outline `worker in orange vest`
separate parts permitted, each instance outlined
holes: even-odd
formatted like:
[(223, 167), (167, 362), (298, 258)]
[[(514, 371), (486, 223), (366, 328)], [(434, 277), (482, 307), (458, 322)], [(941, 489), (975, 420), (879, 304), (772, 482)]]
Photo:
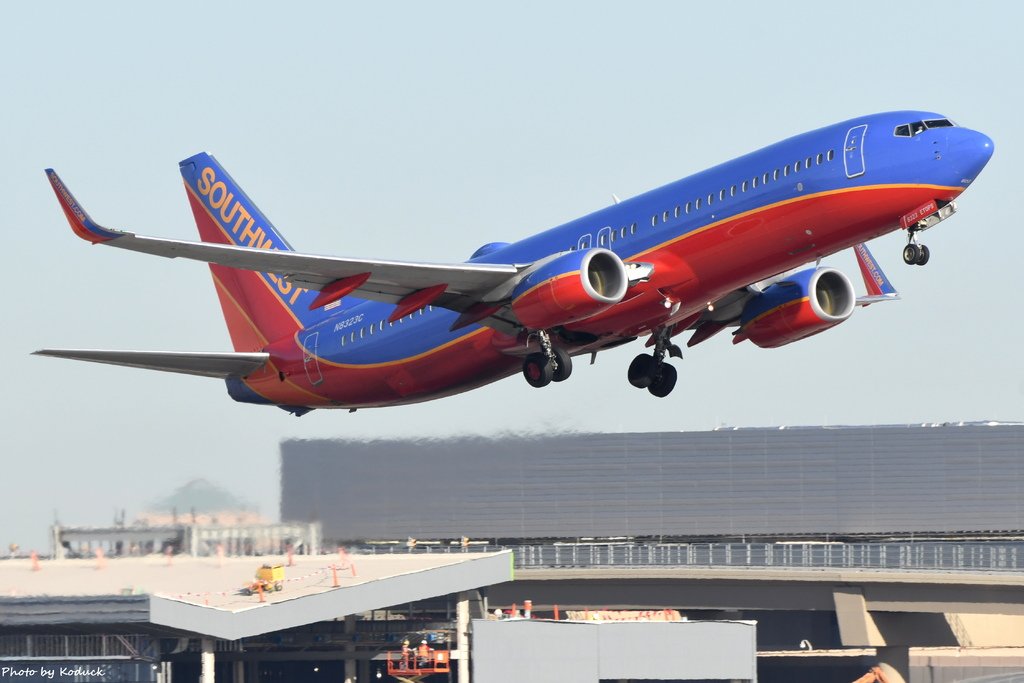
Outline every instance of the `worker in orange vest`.
[(426, 640), (422, 640), (417, 650), (417, 662), (419, 666), (423, 668), (427, 667), (430, 661), (430, 654), (432, 650), (428, 645)]

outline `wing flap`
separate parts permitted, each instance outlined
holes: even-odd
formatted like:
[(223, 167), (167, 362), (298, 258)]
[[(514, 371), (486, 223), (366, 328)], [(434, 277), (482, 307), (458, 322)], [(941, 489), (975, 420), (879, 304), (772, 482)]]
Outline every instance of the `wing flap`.
[(263, 367), (269, 359), (269, 354), (265, 353), (169, 352), (153, 351), (75, 349), (43, 349), (34, 352), (34, 355), (54, 357), (169, 372), (225, 379), (235, 377), (243, 377)]

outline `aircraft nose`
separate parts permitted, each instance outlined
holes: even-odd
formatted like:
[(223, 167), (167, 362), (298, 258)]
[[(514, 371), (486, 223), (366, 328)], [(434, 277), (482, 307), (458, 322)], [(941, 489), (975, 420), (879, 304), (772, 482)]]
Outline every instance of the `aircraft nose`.
[(981, 132), (968, 129), (958, 129), (954, 138), (949, 140), (949, 150), (956, 166), (961, 182), (972, 182), (987, 164), (991, 158), (994, 151), (994, 144), (991, 138)]

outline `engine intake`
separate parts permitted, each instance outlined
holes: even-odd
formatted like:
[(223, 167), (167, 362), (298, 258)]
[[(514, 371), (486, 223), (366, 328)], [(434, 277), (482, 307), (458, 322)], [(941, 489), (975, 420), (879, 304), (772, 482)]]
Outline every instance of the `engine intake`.
[(624, 263), (613, 251), (597, 248), (585, 251), (573, 251), (537, 265), (517, 284), (512, 294), (512, 310), (524, 326), (531, 329), (547, 329), (593, 316), (620, 302), (628, 289), (628, 277)]
[(771, 285), (745, 305), (740, 320), (740, 329), (733, 339), (734, 343), (749, 339), (760, 348), (775, 348), (811, 336), (839, 324), (851, 316), (856, 304), (856, 297), (851, 282), (842, 272), (832, 268), (813, 268), (794, 274), (783, 281)]

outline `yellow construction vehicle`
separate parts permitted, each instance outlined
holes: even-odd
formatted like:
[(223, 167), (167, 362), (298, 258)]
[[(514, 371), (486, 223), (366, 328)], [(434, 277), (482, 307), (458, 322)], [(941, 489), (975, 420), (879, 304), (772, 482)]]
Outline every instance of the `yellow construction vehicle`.
[(284, 572), (284, 566), (280, 564), (274, 565), (264, 564), (256, 571), (254, 580), (250, 584), (243, 588), (243, 593), (250, 595), (261, 591), (265, 593), (283, 590), (285, 577)]

